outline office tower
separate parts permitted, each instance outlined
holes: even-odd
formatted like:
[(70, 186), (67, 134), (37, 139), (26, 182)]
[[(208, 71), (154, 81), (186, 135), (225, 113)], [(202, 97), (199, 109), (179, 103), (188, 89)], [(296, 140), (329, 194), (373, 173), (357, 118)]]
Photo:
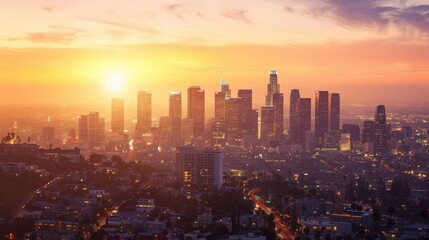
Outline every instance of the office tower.
[(193, 139), (197, 139), (201, 140), (204, 136), (205, 118), (205, 92), (198, 86), (188, 87), (188, 107), (187, 112), (188, 110), (187, 118), (192, 119), (193, 121)]
[(104, 141), (105, 129), (105, 121), (104, 119), (99, 117), (99, 113), (97, 112), (90, 112), (88, 115), (88, 134), (87, 132), (88, 139), (88, 143), (90, 147), (101, 147)]
[(276, 92), (272, 94), (272, 99), (274, 110), (274, 136), (275, 140), (280, 141), (284, 140), (283, 139), (284, 131), (284, 97), (283, 93)]
[(339, 133), (340, 131), (340, 95), (337, 93), (333, 93), (329, 94), (329, 130), (330, 132)]
[(314, 151), (315, 147), (315, 132), (313, 131), (306, 131), (305, 134), (305, 148), (306, 152), (311, 153)]
[(241, 144), (243, 124), (243, 107), (242, 99), (238, 98), (230, 98), (226, 100), (225, 107), (225, 111), (226, 133), (226, 139), (228, 144), (231, 145), (237, 146)]
[(193, 119), (185, 118), (183, 119), (182, 120), (182, 140), (184, 145), (190, 145), (192, 144), (193, 134), (193, 128), (194, 130), (193, 123)]
[(246, 116), (245, 124), (246, 132), (249, 138), (251, 138), (254, 140), (258, 138), (258, 110), (256, 109), (252, 109), (247, 111)]
[(152, 96), (151, 92), (147, 91), (139, 91), (138, 93), (137, 104), (137, 121), (135, 133), (137, 138), (141, 139), (142, 135), (150, 133), (151, 129), (152, 121)]
[(82, 115), (79, 119), (79, 142), (86, 142), (88, 139), (88, 115)]
[(274, 107), (272, 106), (262, 106), (261, 109), (261, 133), (260, 138), (262, 143), (265, 144), (269, 143), (270, 141), (274, 140), (274, 120), (275, 116), (274, 111)]
[(315, 95), (315, 146), (316, 148), (320, 148), (324, 147), (325, 143), (325, 137), (326, 135), (329, 131), (329, 93), (326, 91), (317, 91)]
[(171, 117), (167, 116), (161, 116), (159, 122), (159, 126), (158, 145), (163, 153), (164, 152), (168, 151), (167, 152), (176, 146), (175, 138), (173, 138), (172, 126), (173, 122)]
[(252, 110), (252, 90), (250, 89), (239, 89), (238, 92), (238, 98), (242, 98), (241, 99), (243, 103), (243, 108), (244, 112), (246, 112), (250, 110)]
[(124, 132), (124, 99), (114, 98), (113, 100), (112, 98), (111, 113), (111, 129), (112, 133), (123, 134)]
[(229, 85), (225, 80), (221, 80), (220, 83), (221, 93), (222, 91), (225, 95), (225, 99), (229, 99), (231, 96), (231, 91), (229, 87)]
[[(300, 93), (298, 89), (293, 89), (291, 90), (290, 99), (290, 111), (289, 118), (290, 122), (289, 129), (289, 138), (290, 142), (294, 144), (303, 143), (303, 141), (301, 142), (299, 141), (298, 120), (298, 116), (299, 112), (298, 108), (298, 104), (300, 100)], [(304, 137), (305, 131), (303, 135), (302, 133), (302, 137)]]
[(294, 121), (295, 127), (295, 133), (297, 137), (295, 144), (299, 144), (304, 145), (305, 143), (305, 136), (306, 132), (311, 131), (311, 98), (299, 98), (298, 102), (296, 106), (296, 113), (294, 113), (296, 118), (295, 123)]
[(225, 92), (215, 92), (215, 121), (225, 121), (225, 99), (226, 97)]
[(277, 71), (273, 70), (269, 72), (269, 83), (267, 86), (267, 92), (265, 105), (268, 106), (272, 106), (273, 104), (272, 99), (272, 95), (275, 93), (280, 91), (280, 86), (278, 83), (278, 78)]
[(408, 139), (412, 138), (413, 134), (412, 135), (412, 130), (411, 126), (402, 126), (402, 132), (404, 139)]
[(258, 125), (258, 113), (256, 109), (252, 109), (253, 103), (253, 91), (250, 89), (239, 89), (238, 92), (238, 96), (242, 101), (242, 109), (243, 117), (242, 115), (243, 127), (243, 137), (247, 138), (251, 142), (252, 142), (257, 138), (258, 134), (257, 135), (258, 128), (257, 123)]
[(223, 178), (223, 156), (222, 152), (209, 150), (201, 150), (191, 146), (177, 147), (176, 160), (177, 168), (180, 182), (186, 187), (198, 187), (206, 189), (215, 188), (219, 188), (222, 186)]
[(379, 155), (384, 155), (388, 153), (388, 145), (387, 126), (386, 117), (385, 106), (382, 105), (378, 105), (375, 112), (374, 123), (374, 153), (376, 156)]
[(173, 140), (173, 144), (178, 145), (180, 145), (181, 140), (182, 126), (182, 99), (181, 92), (171, 92), (169, 98), (169, 116), (171, 119), (171, 131)]
[(374, 121), (364, 121), (364, 123), (362, 133), (362, 143), (372, 143), (374, 140)]
[(342, 133), (348, 133), (350, 134), (350, 138), (351, 142), (359, 142), (361, 141), (360, 136), (360, 129), (359, 125), (353, 124), (343, 124), (342, 127)]
[(225, 145), (226, 141), (226, 126), (225, 121), (216, 121), (216, 120), (212, 122), (211, 131), (211, 146), (215, 148), (219, 148)]

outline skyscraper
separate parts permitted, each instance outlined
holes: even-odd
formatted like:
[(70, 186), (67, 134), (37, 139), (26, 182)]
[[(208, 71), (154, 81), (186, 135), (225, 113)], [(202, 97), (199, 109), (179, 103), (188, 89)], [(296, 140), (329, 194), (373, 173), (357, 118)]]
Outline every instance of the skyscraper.
[(123, 134), (124, 132), (124, 99), (117, 98), (113, 98), (115, 99), (112, 99), (111, 112), (111, 127), (112, 133)]
[(136, 137), (140, 139), (143, 134), (150, 133), (151, 129), (152, 117), (152, 96), (151, 92), (147, 91), (139, 91), (138, 93), (137, 104), (137, 120), (136, 129), (135, 131)]
[(265, 105), (268, 106), (272, 106), (273, 104), (272, 99), (272, 95), (275, 93), (280, 91), (280, 86), (278, 83), (277, 71), (273, 70), (269, 72), (269, 83), (267, 86), (267, 92)]
[(221, 188), (223, 181), (223, 156), (222, 152), (216, 151), (200, 150), (190, 146), (183, 147), (178, 147), (176, 154), (176, 160), (177, 168), (179, 176), (179, 181), (184, 184), (185, 187), (198, 187), (207, 189), (215, 187), (216, 188)]
[(247, 111), (252, 109), (252, 89), (239, 89), (238, 92), (238, 97), (241, 98), (243, 105), (242, 105), (244, 112), (248, 112)]
[(171, 92), (169, 98), (169, 116), (171, 119), (171, 131), (174, 145), (179, 145), (181, 140), (182, 124), (182, 99), (181, 92)]
[(230, 145), (236, 145), (236, 146), (241, 144), (243, 124), (243, 103), (241, 98), (230, 98), (226, 100), (225, 109), (226, 134), (227, 143)]
[(388, 153), (388, 148), (387, 129), (387, 125), (385, 107), (384, 105), (378, 105), (375, 112), (374, 123), (374, 153), (376, 156), (380, 155), (384, 155)]
[(225, 93), (225, 99), (229, 99), (231, 96), (231, 91), (229, 87), (229, 85), (225, 80), (221, 80), (220, 82), (220, 86), (221, 92)]
[(225, 92), (215, 92), (215, 121), (225, 121), (225, 100), (226, 96)]
[(276, 92), (272, 94), (272, 99), (274, 110), (274, 136), (275, 140), (280, 141), (283, 139), (284, 131), (284, 97), (283, 93)]
[[(253, 95), (252, 97), (253, 94), (251, 89), (239, 89), (238, 92), (238, 96), (241, 100), (242, 103), (241, 116), (243, 128), (243, 136), (249, 137), (254, 140), (257, 136), (254, 131), (254, 125), (256, 122), (256, 126), (257, 126), (257, 118), (258, 118), (256, 110), (252, 110), (253, 100), (252, 101)], [(256, 111), (256, 115), (255, 116), (255, 111)], [(257, 131), (257, 127), (256, 127), (256, 131)]]
[(329, 131), (332, 132), (338, 132), (339, 134), (340, 128), (340, 97), (339, 93), (332, 93), (330, 94), (329, 95)]
[(187, 118), (192, 119), (193, 121), (193, 138), (202, 140), (204, 136), (205, 118), (205, 92), (198, 86), (193, 86), (188, 88), (188, 107), (187, 112), (188, 110)]
[(90, 147), (99, 147), (103, 144), (105, 132), (105, 121), (104, 119), (99, 117), (99, 113), (97, 112), (90, 112), (88, 115), (88, 135), (87, 133), (88, 139), (88, 143)]
[(289, 129), (289, 138), (291, 143), (295, 144), (300, 143), (299, 139), (298, 126), (298, 116), (299, 112), (298, 108), (298, 104), (300, 100), (300, 93), (298, 89), (293, 89), (291, 90), (290, 99), (290, 111), (289, 118), (290, 122)]
[(329, 96), (329, 133), (328, 131), (329, 137), (329, 141), (325, 139), (325, 143), (326, 147), (335, 148), (340, 149), (341, 129), (340, 131), (340, 95), (337, 93), (330, 93)]
[(297, 111), (296, 112), (296, 129), (297, 141), (294, 143), (304, 145), (305, 143), (305, 136), (306, 132), (311, 131), (311, 98), (300, 98), (296, 107)]
[(362, 142), (363, 144), (368, 143), (372, 143), (374, 140), (374, 121), (364, 121), (364, 123), (362, 133)]
[(81, 115), (81, 117), (79, 119), (79, 142), (86, 142), (88, 139), (88, 115)]
[(316, 148), (320, 148), (324, 147), (325, 143), (325, 137), (329, 130), (329, 95), (328, 91), (317, 91), (315, 95), (315, 146)]
[(274, 111), (274, 107), (272, 106), (262, 106), (261, 109), (261, 130), (260, 139), (263, 144), (266, 144), (273, 140), (274, 140), (274, 120), (275, 116)]
[(350, 135), (350, 140), (352, 143), (355, 142), (359, 142), (361, 141), (360, 134), (360, 129), (359, 125), (353, 124), (343, 124), (342, 127), (342, 133), (349, 133)]

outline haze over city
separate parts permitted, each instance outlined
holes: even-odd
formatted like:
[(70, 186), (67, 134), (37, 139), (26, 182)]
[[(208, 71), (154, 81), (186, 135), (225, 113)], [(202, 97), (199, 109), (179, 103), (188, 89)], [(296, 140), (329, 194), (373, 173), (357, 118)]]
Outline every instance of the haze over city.
[[(112, 96), (125, 97), (127, 109), (134, 109), (136, 100), (136, 90), (152, 91), (155, 102), (159, 106), (153, 114), (157, 117), (167, 113), (167, 98), (170, 91), (184, 91), (188, 86), (201, 85), (208, 93), (217, 90), (220, 78), (227, 80), (232, 88), (254, 88), (255, 104), (262, 105), (267, 71), (277, 69), (284, 93), (296, 87), (308, 95), (319, 89), (329, 89), (343, 93), (343, 104), (403, 104), (408, 105), (428, 101), (428, 96), (424, 90), (429, 82), (427, 78), (429, 59), (427, 16), (427, 6), (424, 1), (361, 1), (357, 3), (346, 1), (273, 1), (249, 1), (245, 3), (225, 1), (188, 1), (184, 2), (168, 1), (128, 1), (124, 3), (113, 1), (30, 1), (6, 1), (1, 3), (0, 20), (12, 24), (4, 24), (0, 38), (1, 47), (0, 58), (3, 104), (70, 104), (107, 103)], [(109, 75), (120, 74), (123, 82), (124, 88), (113, 91), (107, 87)]]
[(427, 0), (251, 0), (241, 1), (105, 0), (77, 1), (55, 0), (5, 0), (0, 2), (0, 182), (0, 240), (334, 240), (390, 240), (429, 239), (429, 4)]

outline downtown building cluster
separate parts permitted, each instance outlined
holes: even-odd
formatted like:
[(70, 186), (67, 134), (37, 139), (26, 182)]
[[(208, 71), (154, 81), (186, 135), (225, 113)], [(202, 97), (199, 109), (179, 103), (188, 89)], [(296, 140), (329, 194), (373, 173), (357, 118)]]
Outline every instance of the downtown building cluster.
[[(345, 124), (340, 128), (340, 94), (326, 91), (315, 91), (314, 120), (312, 116), (312, 98), (302, 97), (298, 88), (290, 91), (289, 130), (285, 132), (284, 95), (280, 90), (277, 71), (270, 71), (265, 103), (260, 109), (253, 108), (253, 93), (251, 89), (238, 89), (237, 97), (233, 97), (231, 89), (226, 81), (221, 81), (219, 91), (214, 92), (214, 117), (206, 120), (206, 92), (199, 86), (192, 86), (187, 89), (187, 113), (185, 118), (182, 112), (183, 101), (181, 92), (171, 92), (169, 96), (169, 115), (159, 117), (158, 126), (154, 126), (152, 115), (152, 92), (139, 90), (137, 98), (137, 116), (134, 135), (131, 139), (125, 131), (124, 99), (112, 99), (111, 112), (111, 130), (108, 137), (105, 136), (105, 120), (94, 111), (79, 118), (79, 142), (91, 150), (104, 149), (104, 152), (112, 152), (132, 161), (136, 153), (154, 150), (157, 152), (175, 154), (176, 166), (182, 183), (204, 187), (213, 186), (220, 187), (222, 176), (222, 152), (237, 149), (274, 149), (281, 152), (298, 152), (312, 154), (316, 151), (354, 151), (363, 152), (377, 156), (383, 156), (389, 153), (389, 126), (386, 121), (385, 106), (378, 106), (373, 121), (365, 121), (363, 125), (362, 139), (359, 125)], [(210, 181), (198, 178), (202, 174), (209, 177)]]

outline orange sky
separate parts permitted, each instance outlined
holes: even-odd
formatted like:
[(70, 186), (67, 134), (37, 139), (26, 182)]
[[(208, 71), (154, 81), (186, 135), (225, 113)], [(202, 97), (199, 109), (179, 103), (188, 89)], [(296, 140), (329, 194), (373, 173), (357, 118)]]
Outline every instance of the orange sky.
[[(16, 0), (0, 2), (0, 21), (4, 23), (0, 37), (0, 92), (4, 97), (0, 103), (81, 103), (94, 102), (107, 104), (112, 96), (123, 96), (127, 102), (134, 103), (138, 89), (153, 91), (154, 101), (159, 106), (153, 115), (161, 115), (167, 113), (168, 92), (173, 91), (185, 91), (189, 85), (201, 85), (206, 91), (207, 104), (211, 108), (213, 93), (218, 87), (220, 75), (229, 82), (234, 94), (238, 88), (253, 88), (255, 93), (255, 108), (263, 102), (269, 70), (277, 69), (282, 90), (288, 98), (290, 88), (300, 88), (305, 96), (313, 97), (314, 91), (324, 89), (342, 93), (342, 101), (347, 104), (412, 103), (427, 102), (429, 98), (424, 89), (429, 87), (429, 6), (422, 1), (378, 1), (363, 0), (353, 4), (349, 1), (341, 0), (306, 1), (299, 3), (290, 0), (248, 1), (244, 4), (237, 1), (123, 1), (55, 1), (51, 0), (33, 1)], [(123, 92), (114, 93), (105, 89), (106, 75), (108, 71), (121, 71), (126, 77), (126, 87)]]

